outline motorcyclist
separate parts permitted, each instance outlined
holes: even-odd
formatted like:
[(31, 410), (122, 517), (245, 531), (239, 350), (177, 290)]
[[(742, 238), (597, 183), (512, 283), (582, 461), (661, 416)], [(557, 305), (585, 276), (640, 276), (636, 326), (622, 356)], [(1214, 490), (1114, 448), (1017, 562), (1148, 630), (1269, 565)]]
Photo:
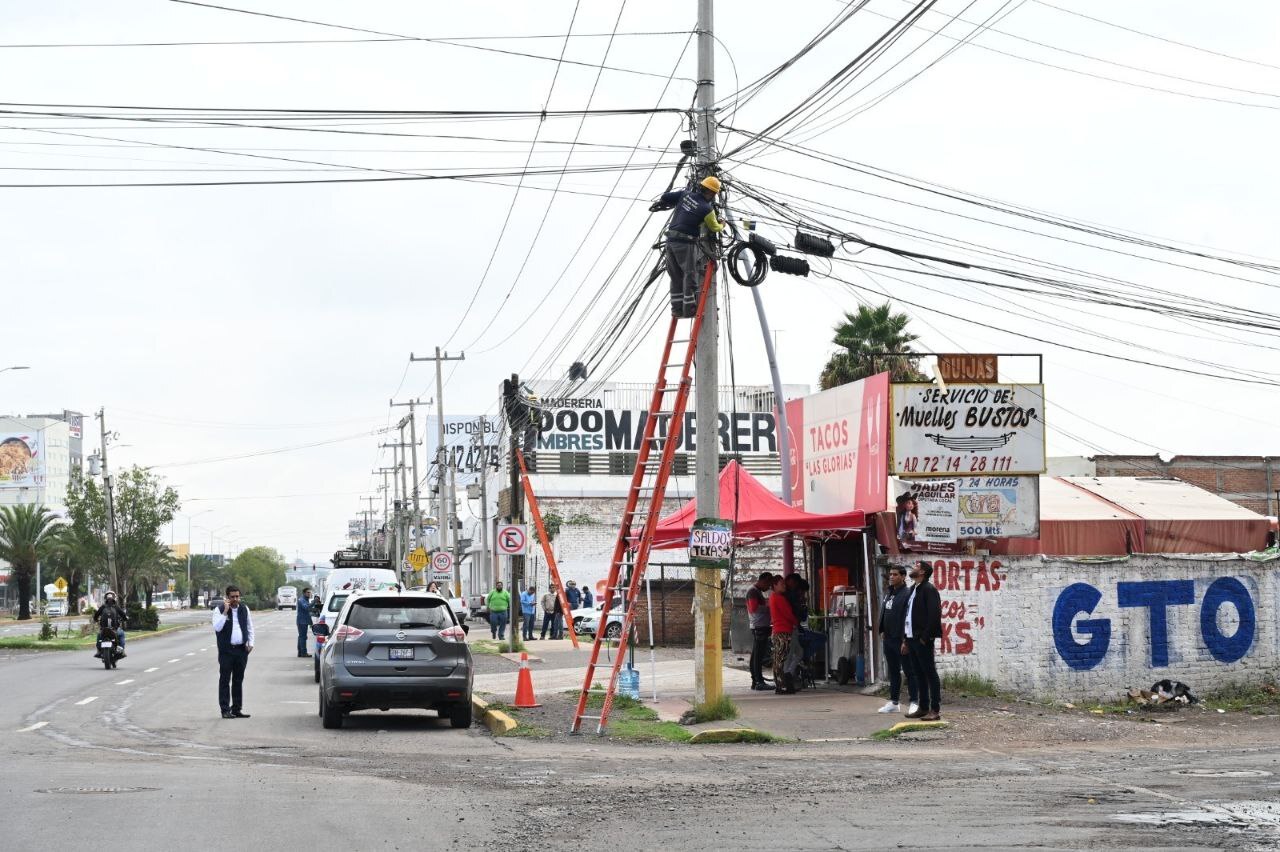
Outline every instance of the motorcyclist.
[[(125, 635), (124, 626), (126, 618), (124, 609), (118, 603), (115, 593), (109, 590), (105, 593), (103, 603), (95, 616), (95, 621), (99, 625), (100, 633), (110, 633), (116, 635), (119, 645), (119, 658), (125, 658)], [(95, 656), (101, 657), (101, 650)]]

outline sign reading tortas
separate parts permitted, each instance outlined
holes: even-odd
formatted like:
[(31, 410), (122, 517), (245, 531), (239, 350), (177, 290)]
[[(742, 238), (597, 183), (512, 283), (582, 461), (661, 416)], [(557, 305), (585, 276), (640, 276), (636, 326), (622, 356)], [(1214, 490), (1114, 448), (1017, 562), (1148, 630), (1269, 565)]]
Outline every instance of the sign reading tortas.
[(954, 384), (945, 386), (909, 383), (892, 385), (893, 406), (890, 420), (892, 448), (890, 471), (894, 475), (917, 476), (1000, 474), (1039, 474), (1045, 471), (1044, 389), (1041, 384)]

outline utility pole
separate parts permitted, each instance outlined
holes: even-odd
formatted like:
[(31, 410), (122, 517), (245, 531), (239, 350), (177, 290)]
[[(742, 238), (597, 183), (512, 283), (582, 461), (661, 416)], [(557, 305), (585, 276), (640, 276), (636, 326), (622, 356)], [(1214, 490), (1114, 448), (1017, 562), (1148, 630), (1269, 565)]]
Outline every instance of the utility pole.
[[(405, 514), (404, 509), (406, 501), (407, 487), (405, 480), (406, 468), (404, 461), (404, 449), (411, 446), (403, 440), (403, 431), (409, 420), (407, 416), (398, 423), (401, 440), (393, 444), (381, 444), (383, 448), (393, 448), (394, 470), (399, 473), (399, 481), (393, 474), (392, 479), (398, 490), (398, 496), (395, 502), (395, 526), (397, 543), (392, 554), (395, 571), (400, 575), (402, 561), (406, 555), (405, 544), (406, 535), (404, 529)], [(398, 450), (398, 456), (394, 455)]]
[[(504, 402), (511, 434), (509, 493), (509, 523), (518, 524), (523, 523), (523, 491), (521, 487), (517, 451), (521, 444), (527, 423), (522, 418), (518, 419), (512, 414), (519, 408), (516, 399), (519, 393), (520, 384), (518, 374), (512, 374), (509, 385), (504, 388)], [(525, 556), (509, 556), (510, 564), (510, 593), (514, 602), (519, 600), (519, 588), (523, 578)], [(518, 605), (510, 608), (512, 645), (514, 649), (519, 623)], [(566, 613), (569, 630), (573, 629), (572, 616)]]
[[(443, 489), (448, 480), (445, 475), (447, 450), (445, 444), (442, 366), (444, 362), (465, 360), (465, 352), (452, 357), (436, 346), (434, 356), (416, 357), (411, 351), (410, 362), (421, 361), (434, 361), (436, 370), (437, 447), (437, 463)], [(439, 545), (441, 550), (449, 550), (449, 541), (444, 530), (448, 529), (448, 537), (454, 537), (445, 500), (446, 495), (442, 492), (440, 503), (441, 509), (439, 522), (440, 536)], [(454, 594), (461, 596), (461, 585), (460, 568), (455, 558), (454, 567)]]
[[(383, 483), (379, 489), (383, 492), (384, 500), (383, 524), (384, 529), (391, 526), (391, 517), (388, 504), (388, 500), (393, 491), (393, 485), (388, 483), (388, 475), (392, 475), (391, 483), (394, 483), (394, 479), (395, 467), (383, 467), (374, 470), (373, 473), (382, 475), (383, 479)], [(389, 553), (384, 541), (384, 556), (389, 557)]]
[[(704, 296), (706, 305), (696, 346), (695, 400), (696, 446), (695, 492), (699, 516), (712, 518), (719, 517), (718, 324), (715, 295), (715, 278), (714, 274), (708, 284), (709, 292)], [(695, 572), (695, 652), (694, 661), (695, 703), (716, 701), (722, 694), (722, 622), (721, 593), (722, 573), (719, 569), (697, 568)], [(716, 132), (714, 73), (714, 0), (698, 0), (698, 63), (696, 109), (697, 179), (705, 177), (716, 160), (715, 147)]]
[(364, 543), (365, 553), (371, 556), (372, 554), (370, 536), (370, 521), (373, 514), (373, 504), (376, 499), (374, 496), (360, 498), (369, 503), (369, 508), (361, 512), (364, 518), (365, 538)]
[[(481, 576), (487, 581), (492, 581), (492, 569), (489, 554), (488, 536), (487, 491), (488, 452), (484, 432), (486, 421), (483, 416), (477, 419), (477, 437), (480, 443), (481, 455), (479, 482), (481, 533)], [(473, 592), (479, 584), (473, 582)]]
[[(415, 531), (414, 537), (416, 546), (423, 546), (422, 519), (419, 498), (419, 474), (417, 450), (416, 421), (415, 406), (422, 403), (416, 399), (412, 399), (405, 403), (395, 403), (394, 400), (389, 401), (390, 407), (405, 406), (409, 407), (410, 442), (411, 448), (412, 472), (412, 505), (413, 509), (412, 524)], [(431, 404), (431, 400), (427, 400), (426, 404)]]
[[(97, 415), (101, 428), (101, 462), (106, 502), (107, 522), (106, 541), (108, 570), (112, 587), (123, 606), (124, 592), (120, 587), (117, 573), (113, 491), (111, 477), (109, 473), (107, 456), (108, 434), (105, 423), (105, 407), (101, 407)], [(37, 603), (39, 601), (37, 589)]]

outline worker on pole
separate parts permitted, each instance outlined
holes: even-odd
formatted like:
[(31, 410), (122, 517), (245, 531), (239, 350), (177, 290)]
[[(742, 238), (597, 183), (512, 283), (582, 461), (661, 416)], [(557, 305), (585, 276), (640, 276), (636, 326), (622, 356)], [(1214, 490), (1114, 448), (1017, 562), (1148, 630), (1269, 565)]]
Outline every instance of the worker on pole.
[(656, 210), (675, 208), (666, 232), (665, 260), (671, 283), (671, 303), (673, 315), (678, 318), (691, 318), (695, 315), (699, 296), (698, 289), (704, 271), (708, 253), (699, 243), (702, 225), (713, 233), (719, 233), (726, 226), (717, 218), (713, 205), (714, 198), (721, 190), (721, 182), (715, 176), (707, 176), (697, 186), (665, 193), (651, 209)]

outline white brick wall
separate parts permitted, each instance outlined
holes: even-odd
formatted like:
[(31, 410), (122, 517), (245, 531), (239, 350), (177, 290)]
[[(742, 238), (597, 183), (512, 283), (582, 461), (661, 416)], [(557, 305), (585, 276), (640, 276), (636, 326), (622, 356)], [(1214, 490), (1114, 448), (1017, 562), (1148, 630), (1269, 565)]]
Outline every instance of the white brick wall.
[[(1185, 681), (1198, 693), (1237, 683), (1274, 682), (1280, 669), (1280, 562), (1256, 563), (1236, 557), (1172, 557), (1144, 555), (1123, 559), (1084, 562), (1044, 557), (937, 557), (931, 561), (943, 604), (945, 636), (939, 646), (939, 669), (943, 672), (970, 672), (995, 682), (1001, 688), (1042, 697), (1114, 700), (1129, 687), (1146, 688), (1163, 678)], [(1163, 610), (1167, 642), (1153, 641), (1152, 620), (1159, 622)], [(1165, 606), (1138, 605), (1144, 596), (1165, 596), (1176, 602)], [(1253, 612), (1253, 625), (1241, 627), (1238, 605)], [(1059, 608), (1060, 626), (1055, 640), (1055, 608)]]

